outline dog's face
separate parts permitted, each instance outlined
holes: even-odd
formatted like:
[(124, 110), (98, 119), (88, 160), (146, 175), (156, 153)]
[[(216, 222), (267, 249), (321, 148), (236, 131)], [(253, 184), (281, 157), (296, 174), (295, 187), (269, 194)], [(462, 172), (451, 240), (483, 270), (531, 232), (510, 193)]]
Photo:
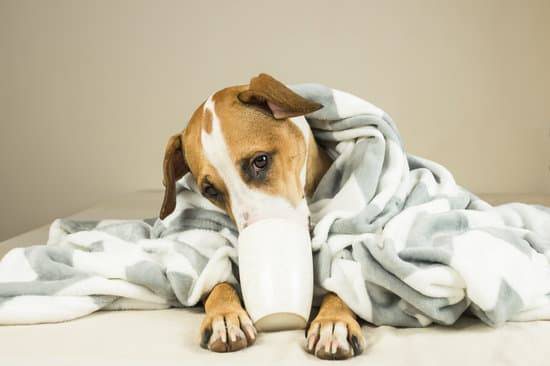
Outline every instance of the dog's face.
[(253, 222), (268, 218), (285, 218), (307, 222), (308, 210), (305, 198), (308, 175), (308, 153), (313, 140), (305, 119), (301, 116), (321, 108), (321, 105), (304, 99), (268, 75), (263, 74), (251, 80), (249, 85), (226, 88), (210, 96), (194, 113), (183, 133), (172, 137), (167, 145), (164, 167), (166, 193), (161, 215), (162, 219), (175, 208), (175, 181), (188, 171), (192, 173), (203, 196), (230, 215), (240, 231)]

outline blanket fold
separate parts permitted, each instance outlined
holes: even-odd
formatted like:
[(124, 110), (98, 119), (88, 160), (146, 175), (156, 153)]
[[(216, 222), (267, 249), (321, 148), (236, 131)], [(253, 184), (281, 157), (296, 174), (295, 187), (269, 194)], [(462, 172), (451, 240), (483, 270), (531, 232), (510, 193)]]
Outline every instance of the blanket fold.
[[(363, 319), (378, 325), (426, 326), (432, 323), (452, 324), (467, 310), (489, 325), (498, 325), (505, 321), (525, 321), (550, 318), (550, 208), (514, 203), (493, 207), (457, 184), (449, 171), (437, 163), (406, 153), (396, 125), (384, 111), (358, 97), (317, 84), (301, 84), (290, 87), (304, 97), (324, 105), (321, 109), (305, 117), (317, 141), (335, 161), (322, 179), (309, 203), (312, 224), (316, 297), (327, 291), (335, 292)], [(175, 211), (164, 219), (80, 221), (58, 219), (51, 226), (47, 245), (12, 249), (0, 262), (0, 324), (42, 323), (69, 320), (103, 309), (152, 309), (193, 306), (217, 283), (228, 282), (238, 285), (237, 230), (227, 215), (201, 196), (191, 175), (187, 174), (177, 184), (177, 202)]]

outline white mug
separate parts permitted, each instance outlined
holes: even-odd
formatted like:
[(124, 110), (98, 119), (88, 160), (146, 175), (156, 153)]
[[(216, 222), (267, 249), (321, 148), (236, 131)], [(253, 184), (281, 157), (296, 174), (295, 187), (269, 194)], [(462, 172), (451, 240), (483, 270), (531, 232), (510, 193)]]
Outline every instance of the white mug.
[(258, 331), (270, 331), (292, 329), (304, 329), (309, 318), (312, 303), (313, 291), (313, 266), (310, 235), (307, 226), (301, 226), (292, 221), (284, 219), (267, 219), (252, 224), (240, 232), (238, 243), (239, 277), (245, 306)]

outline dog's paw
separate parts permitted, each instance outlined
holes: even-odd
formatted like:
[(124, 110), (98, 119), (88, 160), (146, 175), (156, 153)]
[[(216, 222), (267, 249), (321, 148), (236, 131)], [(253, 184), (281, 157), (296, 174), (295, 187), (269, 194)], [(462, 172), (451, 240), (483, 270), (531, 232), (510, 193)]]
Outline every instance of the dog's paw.
[(231, 352), (240, 350), (253, 344), (255, 341), (257, 333), (253, 323), (244, 309), (233, 310), (206, 315), (201, 325), (201, 347), (216, 352)]
[(362, 353), (366, 347), (366, 340), (361, 330), (359, 323), (352, 317), (345, 315), (336, 315), (329, 317), (316, 317), (309, 327), (306, 334), (307, 341), (306, 344), (307, 351), (322, 359), (335, 360), (347, 359)]

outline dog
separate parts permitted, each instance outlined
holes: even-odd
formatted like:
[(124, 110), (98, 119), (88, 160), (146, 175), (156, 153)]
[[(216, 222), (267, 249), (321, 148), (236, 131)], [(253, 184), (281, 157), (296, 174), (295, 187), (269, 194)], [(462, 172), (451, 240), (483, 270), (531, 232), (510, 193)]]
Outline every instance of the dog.
[[(309, 225), (307, 200), (333, 161), (317, 144), (304, 116), (322, 108), (322, 105), (303, 98), (269, 75), (261, 74), (245, 85), (228, 87), (213, 94), (195, 110), (185, 130), (171, 137), (166, 146), (163, 168), (165, 192), (160, 214), (161, 219), (173, 212), (176, 204), (176, 181), (188, 172), (192, 174), (203, 196), (227, 213), (240, 231), (257, 221), (277, 217), (291, 218), (302, 225)], [(235, 289), (230, 283), (220, 283), (213, 288), (203, 301), (206, 314), (200, 327), (200, 346), (215, 352), (231, 352), (250, 346), (256, 341), (257, 333)], [(358, 355), (365, 349), (366, 341), (355, 314), (335, 293), (327, 293), (322, 300), (319, 311), (306, 330), (306, 350), (322, 359), (345, 359)]]

